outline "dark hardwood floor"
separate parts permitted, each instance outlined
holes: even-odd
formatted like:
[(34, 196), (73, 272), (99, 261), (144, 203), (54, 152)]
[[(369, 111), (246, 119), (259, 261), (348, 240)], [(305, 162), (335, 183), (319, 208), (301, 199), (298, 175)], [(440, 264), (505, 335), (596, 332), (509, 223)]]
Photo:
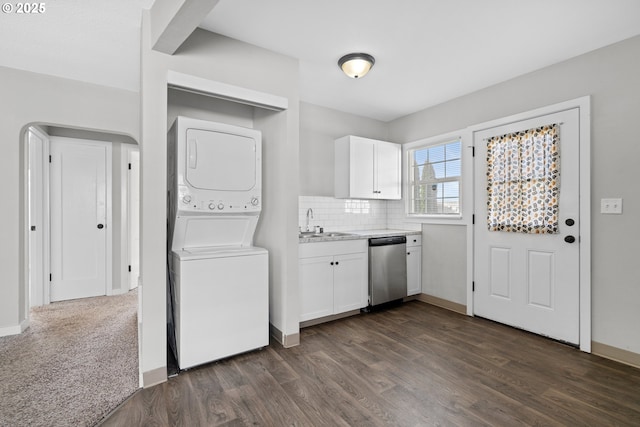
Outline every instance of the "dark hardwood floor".
[(104, 421), (103, 426), (239, 426), (250, 425), (273, 426), (373, 426), (488, 425), (492, 426), (537, 425), (600, 426), (640, 426), (640, 370), (583, 352), (557, 342), (481, 319), (464, 316), (413, 300), (390, 310), (361, 315), (303, 329), (300, 346), (286, 349), (274, 342), (267, 348), (187, 371), (163, 384), (139, 391)]

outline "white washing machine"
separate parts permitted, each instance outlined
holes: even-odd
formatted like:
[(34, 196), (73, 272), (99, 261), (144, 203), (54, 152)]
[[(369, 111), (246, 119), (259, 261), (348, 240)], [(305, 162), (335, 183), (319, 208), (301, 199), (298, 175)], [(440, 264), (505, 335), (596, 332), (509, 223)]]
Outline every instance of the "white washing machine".
[(169, 270), (168, 294), (171, 305), (169, 327), (169, 338), (181, 370), (268, 345), (269, 335), (268, 251), (252, 245), (261, 210), (261, 133), (256, 130), (178, 116), (168, 134), (168, 204), (169, 226), (168, 234)]
[(219, 247), (173, 252), (175, 307), (175, 327), (177, 355), (180, 368), (184, 369), (244, 352), (268, 345), (269, 326), (268, 321), (268, 253), (265, 249), (253, 247), (246, 248), (228, 247)]

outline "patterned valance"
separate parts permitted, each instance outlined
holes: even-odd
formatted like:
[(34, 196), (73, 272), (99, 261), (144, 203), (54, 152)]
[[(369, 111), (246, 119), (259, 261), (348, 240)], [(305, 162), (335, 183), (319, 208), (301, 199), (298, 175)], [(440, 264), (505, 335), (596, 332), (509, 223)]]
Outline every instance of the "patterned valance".
[(489, 138), (487, 142), (487, 221), (489, 230), (538, 234), (551, 234), (558, 233), (559, 182), (559, 125), (554, 124)]

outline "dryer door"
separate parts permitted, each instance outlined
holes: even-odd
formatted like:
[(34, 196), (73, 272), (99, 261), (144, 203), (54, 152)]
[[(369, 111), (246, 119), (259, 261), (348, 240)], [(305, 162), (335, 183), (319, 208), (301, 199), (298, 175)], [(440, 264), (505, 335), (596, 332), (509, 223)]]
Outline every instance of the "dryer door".
[(197, 189), (223, 191), (249, 191), (256, 185), (256, 163), (257, 159), (256, 142), (253, 138), (220, 132), (191, 129), (187, 129), (186, 166), (186, 179), (191, 186)]

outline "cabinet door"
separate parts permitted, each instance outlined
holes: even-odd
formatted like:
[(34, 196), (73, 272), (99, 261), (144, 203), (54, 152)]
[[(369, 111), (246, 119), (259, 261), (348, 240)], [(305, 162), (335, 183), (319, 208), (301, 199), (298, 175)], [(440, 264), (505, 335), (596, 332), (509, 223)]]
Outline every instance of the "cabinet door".
[(421, 293), (421, 247), (407, 247), (407, 296), (414, 295)]
[(376, 179), (375, 190), (377, 191), (376, 198), (383, 199), (401, 199), (401, 146), (397, 144), (382, 142), (376, 142)]
[(300, 321), (305, 321), (333, 314), (333, 302), (334, 298), (333, 289), (333, 274), (334, 266), (330, 264), (334, 261), (332, 256), (324, 256), (322, 257), (304, 258), (299, 260), (299, 284), (300, 306)]
[(336, 314), (365, 307), (368, 301), (368, 261), (366, 253), (355, 253), (353, 254), (336, 255), (334, 259), (334, 313)]
[(357, 198), (366, 198), (368, 199), (377, 198), (377, 193), (374, 193), (374, 141), (356, 137), (352, 137), (350, 147), (350, 169), (349, 173), (350, 189), (350, 197)]

